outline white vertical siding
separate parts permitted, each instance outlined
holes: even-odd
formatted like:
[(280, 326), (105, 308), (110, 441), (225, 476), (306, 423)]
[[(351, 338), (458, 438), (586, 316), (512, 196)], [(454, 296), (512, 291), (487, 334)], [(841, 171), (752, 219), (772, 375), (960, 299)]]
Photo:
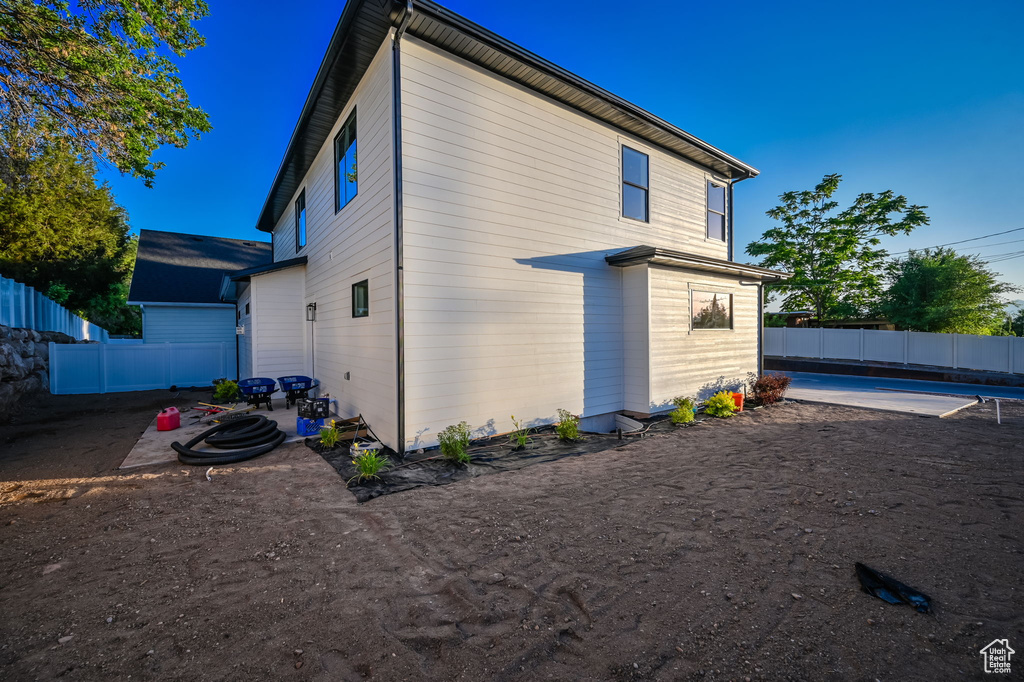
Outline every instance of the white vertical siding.
[(235, 311), (231, 306), (204, 307), (163, 306), (148, 304), (144, 305), (143, 327), (143, 338), (145, 343), (234, 343), (235, 319)]
[[(510, 413), (534, 423), (551, 422), (558, 407), (593, 416), (624, 408), (623, 302), (621, 272), (606, 265), (605, 255), (645, 243), (721, 258), (727, 257), (726, 243), (705, 239), (705, 169), (633, 139), (618, 131), (407, 36), (403, 39), (402, 72), (406, 398), (408, 437), (414, 446), (433, 444), (439, 428), (464, 419), (484, 433), (510, 430)], [(650, 224), (620, 218), (620, 156), (623, 143), (650, 155)], [(630, 385), (639, 398), (646, 389)]]
[(651, 297), (649, 271), (648, 265), (637, 265), (622, 269), (622, 285), (623, 311), (622, 316), (624, 409), (644, 414), (649, 412), (651, 389), (651, 364), (650, 345)]
[(252, 345), (252, 371), (254, 376), (274, 378), (295, 374), (306, 374), (309, 370), (309, 355), (306, 342), (308, 324), (305, 320), (304, 270), (301, 266), (251, 277), (250, 283), (252, 323), (258, 334)]
[[(384, 42), (292, 200), (277, 226), (274, 234), (275, 261), (304, 255), (308, 258), (305, 274), (305, 299), (299, 308), (312, 301), (317, 303), (317, 319), (314, 325), (313, 374), (322, 381), (321, 391), (338, 400), (338, 411), (344, 416), (362, 413), (374, 430), (389, 446), (397, 446), (396, 389), (396, 360), (393, 291), (393, 238), (392, 91), (390, 42)], [(355, 107), (358, 151), (358, 195), (335, 214), (333, 139)], [(370, 317), (353, 318), (351, 312), (351, 284), (368, 278), (370, 289)], [(304, 188), (306, 196), (307, 245), (296, 253), (294, 226), (294, 201)], [(263, 327), (259, 323), (255, 332), (260, 345), (264, 344)], [(308, 339), (310, 323), (302, 322)]]
[[(749, 372), (757, 372), (757, 288), (753, 286), (740, 286), (735, 278), (707, 273), (651, 266), (650, 271), (651, 311), (650, 335), (651, 375), (651, 412), (668, 409), (672, 398), (679, 395), (696, 396), (701, 399), (725, 387), (735, 387), (745, 381)], [(690, 293), (691, 289), (733, 294), (733, 330), (691, 330)]]

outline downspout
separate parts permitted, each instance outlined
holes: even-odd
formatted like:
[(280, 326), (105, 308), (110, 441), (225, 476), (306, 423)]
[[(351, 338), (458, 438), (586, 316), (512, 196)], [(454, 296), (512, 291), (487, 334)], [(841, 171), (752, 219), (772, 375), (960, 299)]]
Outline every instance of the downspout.
[(400, 41), (413, 18), (413, 0), (407, 0), (403, 16), (392, 41), (392, 81), (393, 97), (392, 116), (393, 149), (394, 236), (394, 295), (396, 350), (396, 452), (401, 457), (405, 456), (405, 400), (404, 347), (404, 271), (402, 158), (401, 145), (401, 86)]
[(733, 214), (733, 187), (737, 179), (729, 179), (727, 186), (727, 202), (728, 242), (728, 260), (735, 263), (734, 252), (734, 237)]

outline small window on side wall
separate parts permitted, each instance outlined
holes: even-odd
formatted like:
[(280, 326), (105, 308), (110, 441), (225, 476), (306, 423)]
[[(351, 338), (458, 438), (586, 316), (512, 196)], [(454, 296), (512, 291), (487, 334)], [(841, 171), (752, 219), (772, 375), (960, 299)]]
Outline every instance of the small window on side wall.
[(649, 222), (649, 160), (647, 155), (623, 145), (622, 150), (622, 216), (645, 222)]
[(334, 140), (335, 166), (336, 212), (341, 211), (357, 194), (358, 188), (356, 117), (356, 113), (354, 110)]
[(733, 299), (732, 294), (717, 292), (694, 291), (691, 291), (692, 330), (727, 330), (733, 328)]
[(352, 318), (363, 317), (368, 317), (369, 313), (369, 303), (368, 280), (363, 280), (352, 285)]
[(726, 241), (726, 190), (724, 185), (709, 181), (707, 181), (707, 238)]
[(306, 203), (304, 189), (296, 201), (295, 208), (296, 252), (306, 245)]

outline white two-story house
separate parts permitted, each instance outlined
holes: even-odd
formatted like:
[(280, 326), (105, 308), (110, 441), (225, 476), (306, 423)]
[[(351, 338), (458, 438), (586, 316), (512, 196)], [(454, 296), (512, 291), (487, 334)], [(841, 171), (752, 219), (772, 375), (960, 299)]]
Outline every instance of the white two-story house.
[(621, 412), (646, 415), (665, 410), (674, 396), (699, 394), (759, 370), (761, 284), (787, 275), (733, 261), (732, 185), (758, 174), (750, 165), (430, 1), (348, 0), (256, 226), (273, 235), (274, 264), (239, 273), (240, 307), (251, 306), (253, 323), (243, 363), (257, 377), (305, 371), (319, 378), (343, 417), (361, 413), (385, 443), (399, 452), (435, 444), (441, 428), (465, 420), (480, 434), (509, 432), (513, 414), (531, 424), (552, 423), (559, 407), (590, 418)]

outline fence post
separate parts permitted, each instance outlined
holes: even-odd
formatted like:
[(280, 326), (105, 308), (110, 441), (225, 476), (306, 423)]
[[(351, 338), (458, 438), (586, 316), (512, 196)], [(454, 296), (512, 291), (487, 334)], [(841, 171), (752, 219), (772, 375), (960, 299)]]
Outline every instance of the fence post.
[(1014, 373), (1015, 361), (1015, 341), (1016, 337), (1006, 337), (1008, 342), (1008, 373)]
[(906, 365), (908, 364), (909, 354), (909, 330), (905, 330), (904, 333), (903, 356), (903, 364)]
[(865, 330), (862, 326), (859, 330), (859, 361), (864, 362), (864, 346)]
[(818, 355), (820, 360), (824, 358), (824, 328), (819, 326), (818, 331), (819, 329), (818, 337), (819, 351)]
[(107, 347), (104, 343), (97, 346), (99, 355), (99, 393), (106, 393), (108, 385), (107, 376), (107, 359), (106, 355)]
[(788, 357), (788, 345), (787, 343), (788, 327), (782, 327), (782, 357)]
[(952, 368), (957, 370), (958, 366), (958, 334), (953, 332), (952, 339), (953, 356), (952, 359)]

